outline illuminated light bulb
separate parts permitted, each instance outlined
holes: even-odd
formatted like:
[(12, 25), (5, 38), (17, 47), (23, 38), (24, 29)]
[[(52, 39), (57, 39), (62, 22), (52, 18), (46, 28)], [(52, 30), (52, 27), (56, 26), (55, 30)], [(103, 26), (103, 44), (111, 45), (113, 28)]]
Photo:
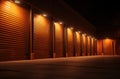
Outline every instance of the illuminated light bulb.
[(18, 4), (20, 4), (20, 1), (18, 0), (13, 1)]
[(47, 17), (47, 14), (43, 14), (44, 17)]
[(72, 30), (75, 28), (71, 27), (69, 28)]
[(52, 22), (55, 24), (56, 24), (56, 22)]
[(75, 33), (78, 33), (76, 30)]
[(61, 24), (63, 24), (63, 22), (58, 22)]
[(84, 34), (81, 35), (84, 36)]
[(78, 33), (81, 33), (81, 31), (78, 31)]
[(86, 32), (84, 35), (86, 36)]

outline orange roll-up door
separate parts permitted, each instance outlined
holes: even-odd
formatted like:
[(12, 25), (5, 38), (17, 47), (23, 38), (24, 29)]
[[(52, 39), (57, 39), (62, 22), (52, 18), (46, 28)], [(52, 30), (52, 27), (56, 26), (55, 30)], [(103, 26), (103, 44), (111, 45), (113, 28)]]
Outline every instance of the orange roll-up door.
[(94, 55), (94, 38), (91, 38), (91, 55)]
[(103, 51), (104, 55), (114, 55), (114, 53), (113, 44), (111, 44), (115, 41), (111, 39), (104, 39), (103, 42)]
[(73, 40), (73, 30), (71, 28), (67, 28), (67, 56), (74, 56), (73, 47), (73, 43), (74, 45)]
[(55, 41), (54, 39), (55, 45), (55, 49), (53, 50), (55, 50), (54, 54), (55, 52), (56, 57), (63, 57), (63, 26), (60, 24), (56, 22), (55, 24), (54, 22), (55, 28)]
[(101, 40), (97, 40), (97, 53), (98, 55), (102, 55), (103, 53), (103, 48), (102, 50), (103, 45), (103, 41)]
[(88, 36), (87, 37), (87, 50), (89, 56), (90, 54), (90, 38), (92, 37)]
[(42, 58), (46, 58), (50, 57), (50, 51), (49, 53), (50, 49), (50, 46), (49, 48), (50, 44), (50, 21), (45, 17), (41, 15), (35, 14), (34, 15), (34, 35), (33, 33), (34, 38), (33, 51), (35, 55), (36, 60), (37, 59)]
[(86, 54), (86, 35), (84, 34), (82, 34), (82, 41), (83, 39), (82, 44), (82, 55), (85, 56)]
[(80, 36), (79, 32), (75, 32), (76, 36), (75, 48), (76, 52), (76, 56), (80, 56)]
[(26, 9), (17, 5), (17, 4), (7, 1), (0, 1), (0, 60), (16, 60), (27, 59), (28, 48), (29, 46), (28, 47), (29, 39), (29, 11)]

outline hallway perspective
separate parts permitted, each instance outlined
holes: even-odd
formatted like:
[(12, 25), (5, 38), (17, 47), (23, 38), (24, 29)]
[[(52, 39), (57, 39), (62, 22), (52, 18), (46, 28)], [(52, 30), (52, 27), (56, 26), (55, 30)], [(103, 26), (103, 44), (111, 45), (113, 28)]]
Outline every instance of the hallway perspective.
[(76, 57), (58, 58), (54, 58), (42, 59), (28, 60), (12, 61), (8, 61), (0, 62), (0, 79), (117, 79), (115, 78), (120, 79), (120, 74), (119, 76), (120, 70), (120, 56), (112, 56), (106, 55), (102, 56), (103, 55), (99, 56), (86, 56)]

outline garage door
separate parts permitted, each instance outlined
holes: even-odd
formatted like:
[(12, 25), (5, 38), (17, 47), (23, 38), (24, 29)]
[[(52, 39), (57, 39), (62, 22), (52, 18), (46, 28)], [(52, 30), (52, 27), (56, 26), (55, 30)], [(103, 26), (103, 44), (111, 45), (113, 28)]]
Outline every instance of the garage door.
[(74, 56), (73, 47), (73, 32), (72, 28), (67, 28), (67, 56)]
[(75, 44), (76, 56), (80, 56), (80, 36), (79, 32), (75, 32), (75, 35), (76, 39)]
[(26, 59), (27, 57), (28, 49), (29, 33), (29, 11), (26, 9), (17, 5), (14, 3), (7, 1), (0, 1), (0, 60), (15, 60)]
[(54, 22), (55, 28), (55, 51), (56, 57), (63, 57), (64, 56), (63, 53), (63, 26), (60, 24), (56, 22), (55, 24)]
[(34, 40), (33, 51), (35, 55), (36, 60), (37, 59), (42, 58), (46, 58), (50, 57), (50, 51), (49, 53), (50, 49), (50, 24), (49, 20), (45, 17), (41, 15), (37, 14), (34, 14), (34, 33), (33, 37), (34, 35)]
[(90, 38), (92, 37), (88, 36), (87, 37), (87, 52), (88, 54), (86, 55), (90, 55), (90, 50), (91, 52), (90, 47)]
[(82, 55), (85, 56), (86, 54), (86, 35), (84, 34), (82, 34), (82, 41), (83, 39), (82, 44)]

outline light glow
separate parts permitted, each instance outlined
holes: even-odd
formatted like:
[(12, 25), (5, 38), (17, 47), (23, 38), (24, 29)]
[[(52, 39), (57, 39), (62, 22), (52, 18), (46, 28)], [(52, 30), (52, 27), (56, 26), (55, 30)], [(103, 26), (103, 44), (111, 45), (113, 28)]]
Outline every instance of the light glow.
[(106, 42), (104, 43), (110, 43), (112, 40), (108, 38), (107, 37), (104, 41)]
[(9, 9), (11, 8), (11, 2), (7, 1), (6, 1), (5, 5), (7, 6), (4, 8)]
[(22, 3), (18, 0), (13, 1), (18, 4)]
[(68, 41), (72, 41), (71, 42), (73, 41), (73, 32), (71, 28), (67, 28), (67, 31)]
[(11, 14), (15, 14), (17, 16), (23, 16), (25, 15), (21, 14), (20, 10), (21, 12), (22, 9), (14, 3), (10, 1), (3, 1), (5, 2), (1, 5), (4, 6), (1, 8), (5, 11), (10, 13)]
[(86, 33), (85, 33), (83, 34), (82, 35), (82, 36), (86, 36)]
[(78, 31), (78, 33), (81, 33), (81, 31)]
[(87, 38), (90, 38), (90, 36), (87, 36)]
[(74, 32), (78, 35), (79, 35), (79, 32), (78, 31)]
[(72, 30), (75, 28), (71, 27), (69, 28)]
[(47, 14), (43, 14), (44, 17), (47, 17)]
[(58, 23), (58, 22), (54, 22), (55, 27), (56, 31), (60, 31), (61, 32), (62, 27), (63, 26)]
[(58, 22), (61, 24), (63, 24), (63, 22)]

